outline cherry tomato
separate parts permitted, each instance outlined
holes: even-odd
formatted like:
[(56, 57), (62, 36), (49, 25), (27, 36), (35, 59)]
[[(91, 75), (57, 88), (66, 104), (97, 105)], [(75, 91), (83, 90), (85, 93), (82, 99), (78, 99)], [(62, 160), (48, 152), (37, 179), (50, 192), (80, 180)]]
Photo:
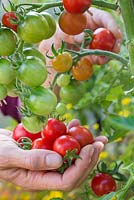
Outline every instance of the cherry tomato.
[(96, 174), (93, 178), (91, 182), (91, 187), (94, 192), (97, 196), (102, 196), (111, 192), (114, 192), (116, 189), (116, 183), (112, 176), (108, 174), (102, 173), (98, 173), (100, 174)]
[[(17, 32), (17, 28), (18, 24), (17, 23), (18, 19), (15, 13), (16, 12), (7, 12), (3, 14), (2, 19), (2, 24), (7, 27), (8, 27), (16, 32)], [(15, 21), (16, 23), (17, 24), (14, 23)]]
[(62, 73), (60, 72), (65, 72), (69, 71), (72, 65), (73, 60), (71, 54), (67, 52), (62, 52), (64, 53), (60, 54), (53, 59), (52, 61), (52, 65), (53, 67), (56, 71)]
[(29, 132), (34, 134), (39, 132), (42, 131), (43, 127), (43, 123), (44, 124), (38, 117), (33, 115), (34, 116), (26, 116), (22, 117), (21, 121), (23, 125), (24, 128)]
[(65, 124), (61, 121), (57, 119), (51, 118), (49, 118), (46, 126), (43, 131), (44, 137), (45, 137), (51, 141), (53, 141), (57, 138), (62, 135), (65, 135), (66, 133), (66, 128)]
[(76, 35), (82, 33), (86, 27), (87, 23), (87, 18), (85, 14), (72, 14), (65, 11), (63, 11), (60, 16), (59, 19), (59, 26), (63, 32), (69, 35)]
[(11, 83), (16, 76), (16, 72), (13, 68), (12, 64), (11, 63), (8, 59), (2, 58), (0, 60), (0, 83), (3, 84), (7, 84)]
[(77, 102), (78, 104), (78, 102), (84, 94), (85, 93), (85, 89), (83, 84), (79, 83), (74, 81), (75, 82), (72, 82), (68, 85), (64, 87), (61, 87), (60, 92), (60, 97), (62, 102), (67, 104), (69, 103), (73, 105), (75, 105)]
[(31, 139), (33, 141), (38, 138), (41, 138), (41, 132), (37, 133), (38, 134), (33, 134), (25, 130), (25, 129), (22, 124), (23, 123), (19, 123), (14, 129), (12, 133), (12, 138), (17, 141), (22, 137), (27, 137)]
[(89, 144), (92, 144), (94, 141), (92, 133), (89, 131), (90, 130), (86, 128), (81, 126), (78, 126), (70, 128), (67, 134), (71, 136), (77, 140), (80, 144), (81, 148)]
[(49, 33), (49, 26), (45, 18), (39, 13), (32, 11), (28, 13), (27, 13), (24, 19), (21, 23), (18, 24), (17, 32), (21, 39), (28, 43), (37, 43), (41, 41), (46, 38)]
[(7, 85), (6, 84), (7, 91), (7, 95), (11, 97), (17, 97), (18, 95), (16, 85), (16, 80), (13, 80), (12, 82)]
[(32, 148), (30, 149), (43, 149), (52, 150), (53, 146), (53, 143), (52, 143), (45, 138), (39, 138), (35, 140), (34, 140), (32, 144)]
[(63, 87), (68, 85), (70, 82), (70, 78), (71, 78), (69, 74), (61, 74), (60, 77), (59, 75), (56, 81), (56, 82), (59, 87)]
[(63, 157), (65, 156), (67, 151), (71, 151), (75, 149), (76, 149), (76, 154), (79, 154), (80, 150), (80, 145), (76, 139), (68, 135), (63, 135), (59, 137), (54, 141), (53, 148), (53, 150), (58, 153)]
[(75, 14), (79, 14), (85, 12), (90, 6), (92, 2), (92, 0), (63, 0), (63, 3), (64, 7), (67, 11), (67, 12)]
[(20, 67), (18, 71), (18, 76), (19, 78), (25, 85), (33, 87), (42, 85), (46, 79), (47, 77), (47, 70), (44, 64), (41, 60), (36, 57), (27, 57), (26, 60), (24, 60)]
[(93, 38), (91, 43), (90, 46), (91, 49), (99, 49), (108, 51), (112, 51), (113, 48), (115, 44), (116, 40), (112, 32), (105, 28), (99, 28), (95, 30), (93, 34)]
[(7, 90), (5, 86), (1, 84), (0, 85), (0, 101), (6, 98), (7, 94)]
[(26, 57), (30, 56), (34, 56), (42, 60), (45, 65), (46, 63), (45, 56), (39, 51), (35, 48), (32, 48), (28, 47), (30, 48), (25, 48), (23, 52), (23, 53)]
[(46, 35), (45, 39), (51, 38), (54, 34), (56, 31), (56, 22), (53, 16), (50, 14), (44, 11), (45, 12), (41, 12), (41, 15), (44, 16), (49, 26), (49, 32), (47, 36)]
[(59, 102), (56, 107), (56, 113), (59, 115), (64, 115), (65, 114), (67, 109), (65, 104), (60, 102)]
[(27, 105), (31, 111), (32, 112), (35, 114), (43, 116), (48, 115), (53, 111), (55, 110), (57, 103), (57, 99), (55, 95), (52, 91), (41, 86), (31, 89), (31, 94), (28, 98), (27, 101)]
[(72, 74), (75, 79), (75, 80), (82, 81), (88, 80), (91, 76), (93, 72), (93, 67), (89, 60), (86, 58), (82, 58), (81, 60), (76, 63), (77, 64), (73, 66), (72, 70)]
[(0, 56), (9, 56), (14, 53), (14, 52), (16, 48), (16, 44), (17, 40), (16, 41), (16, 36), (13, 31), (8, 28), (0, 28)]

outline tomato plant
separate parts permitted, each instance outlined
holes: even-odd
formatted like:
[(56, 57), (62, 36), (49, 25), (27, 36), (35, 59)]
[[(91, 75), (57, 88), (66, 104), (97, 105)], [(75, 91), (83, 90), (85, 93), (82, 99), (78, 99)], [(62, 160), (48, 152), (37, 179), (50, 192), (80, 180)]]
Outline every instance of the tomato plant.
[(17, 41), (16, 36), (13, 32), (13, 31), (7, 28), (0, 28), (0, 48), (1, 46), (0, 51), (0, 56), (11, 56), (9, 55), (13, 54), (16, 49), (16, 43)]
[(45, 138), (37, 138), (39, 139), (35, 139), (32, 143), (32, 148), (30, 149), (43, 149), (52, 150), (53, 144), (54, 143), (52, 143)]
[(84, 58), (83, 58), (75, 64), (72, 69), (72, 74), (75, 79), (75, 80), (82, 81), (88, 80), (91, 76), (93, 72), (93, 66), (89, 60), (90, 59)]
[(59, 18), (59, 22), (58, 22), (60, 27), (63, 32), (69, 35), (76, 35), (82, 33), (86, 27), (87, 23), (87, 18), (85, 14), (72, 14), (65, 11), (63, 11), (60, 16)]
[(42, 84), (43, 84), (47, 77), (47, 70), (44, 64), (41, 60), (36, 57), (27, 57), (23, 62), (19, 68), (18, 73), (18, 77), (25, 85), (33, 87), (38, 86), (40, 86)]
[(16, 32), (17, 32), (17, 28), (18, 24), (17, 25), (18, 19), (15, 13), (16, 12), (11, 11), (13, 12), (7, 12), (3, 14), (2, 19), (2, 24), (7, 27), (8, 27)]
[(29, 138), (33, 141), (38, 138), (41, 138), (41, 132), (37, 133), (38, 134), (33, 134), (25, 130), (25, 129), (22, 124), (23, 123), (19, 123), (14, 129), (12, 133), (12, 138), (17, 141), (21, 138), (24, 137), (25, 137)]
[(31, 89), (31, 94), (27, 99), (27, 104), (29, 108), (34, 114), (43, 116), (48, 115), (56, 108), (57, 103), (57, 99), (55, 95), (52, 91), (41, 86), (34, 88)]
[(67, 151), (70, 151), (76, 149), (76, 154), (79, 154), (80, 150), (80, 145), (77, 140), (72, 137), (68, 135), (63, 135), (59, 137), (54, 141), (53, 148), (53, 150), (60, 154), (60, 155), (64, 157), (66, 155)]
[(72, 61), (73, 62), (71, 54), (67, 52), (63, 52), (63, 53), (56, 56), (52, 61), (52, 65), (53, 67), (56, 71), (62, 73), (60, 72), (65, 72), (69, 71), (72, 65)]
[(47, 125), (45, 127), (43, 131), (44, 137), (45, 137), (49, 140), (51, 141), (55, 141), (56, 139), (57, 138), (62, 135), (65, 135), (66, 133), (66, 125), (61, 121), (57, 119), (51, 118), (49, 118), (47, 122)]
[(112, 32), (105, 28), (99, 28), (95, 30), (93, 34), (93, 38), (91, 43), (90, 46), (91, 49), (99, 49), (103, 50), (112, 51), (113, 48), (115, 44), (116, 39), (115, 38)]
[[(45, 18), (40, 14), (36, 12), (32, 11), (28, 13), (27, 13), (24, 19), (18, 25), (17, 32), (21, 39), (28, 43), (37, 43), (46, 38), (48, 38), (47, 37), (49, 33), (49, 26)], [(42, 28), (39, 28), (40, 27)]]
[(67, 12), (75, 14), (79, 14), (84, 12), (91, 6), (92, 0), (63, 0), (63, 4), (65, 9), (66, 9)]
[(111, 192), (114, 192), (116, 189), (116, 183), (114, 179), (113, 179), (111, 175), (102, 173), (98, 173), (100, 174), (96, 174), (93, 178), (91, 182), (91, 187), (94, 192), (97, 196), (102, 196)]
[(71, 136), (77, 140), (80, 144), (81, 148), (89, 144), (91, 144), (95, 141), (94, 140), (93, 136), (89, 129), (86, 128), (81, 126), (75, 126), (77, 127), (73, 127), (68, 130), (67, 134)]

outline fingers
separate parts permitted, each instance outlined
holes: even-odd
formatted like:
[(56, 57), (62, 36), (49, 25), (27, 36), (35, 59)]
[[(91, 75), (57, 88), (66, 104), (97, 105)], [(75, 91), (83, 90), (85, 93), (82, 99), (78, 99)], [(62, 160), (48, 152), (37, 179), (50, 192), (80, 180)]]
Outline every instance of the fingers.
[(58, 154), (55, 152), (47, 150), (41, 150), (37, 149), (33, 150), (22, 150), (17, 147), (13, 149), (10, 149), (13, 151), (9, 151), (7, 155), (6, 153), (6, 157), (5, 155), (7, 161), (4, 166), (0, 166), (0, 167), (4, 167), (8, 168), (11, 167), (15, 167), (27, 169), (32, 170), (50, 170), (59, 168), (62, 164), (62, 157)]
[(7, 136), (11, 136), (12, 132), (9, 130), (4, 129), (0, 129), (0, 134), (6, 135)]
[(78, 126), (80, 125), (80, 121), (78, 119), (74, 119), (70, 121), (67, 128), (68, 128), (68, 130), (73, 127)]
[(101, 143), (106, 144), (108, 141), (107, 137), (103, 136), (99, 136), (94, 139), (96, 143), (97, 142), (103, 142)]

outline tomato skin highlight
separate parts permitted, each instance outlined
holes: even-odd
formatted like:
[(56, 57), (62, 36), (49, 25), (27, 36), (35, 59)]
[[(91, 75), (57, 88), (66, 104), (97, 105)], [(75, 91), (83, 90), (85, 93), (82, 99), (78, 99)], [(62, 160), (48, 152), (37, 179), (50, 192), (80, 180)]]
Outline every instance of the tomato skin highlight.
[(92, 133), (86, 128), (82, 126), (75, 126), (77, 127), (73, 127), (68, 130), (67, 134), (71, 136), (77, 140), (80, 144), (81, 148), (89, 144), (92, 144), (94, 141)]
[(64, 7), (67, 11), (67, 12), (75, 14), (79, 14), (85, 12), (87, 9), (88, 11), (88, 9), (91, 5), (92, 1), (90, 0), (63, 0), (63, 3)]
[(91, 43), (90, 46), (91, 49), (97, 49), (109, 51), (113, 51), (112, 50), (115, 44), (116, 40), (112, 32), (105, 28), (99, 28), (95, 30), (93, 34), (93, 38)]
[(11, 11), (12, 12), (7, 12), (3, 14), (2, 19), (2, 24), (7, 27), (8, 27), (16, 32), (17, 32), (17, 26), (19, 25), (15, 24), (12, 24), (14, 23), (10, 20), (13, 20), (17, 22), (18, 20), (17, 16), (16, 16), (15, 12)]
[(87, 18), (85, 14), (72, 14), (65, 11), (63, 11), (60, 16), (59, 19), (59, 26), (61, 30), (65, 33), (69, 35), (76, 35), (82, 33), (86, 27), (87, 23)]
[(57, 119), (51, 118), (49, 118), (46, 126), (43, 131), (43, 133), (44, 137), (45, 137), (50, 141), (54, 141), (59, 137), (62, 135), (65, 135), (66, 133), (66, 125), (61, 121)]
[(102, 196), (111, 192), (117, 191), (116, 190), (116, 183), (114, 179), (113, 179), (111, 175), (103, 173), (98, 173), (100, 174), (96, 174), (93, 178), (91, 182), (91, 187), (94, 192), (97, 196)]
[(59, 137), (54, 141), (53, 148), (53, 150), (58, 153), (63, 157), (65, 156), (67, 151), (71, 151), (75, 149), (76, 149), (76, 154), (78, 155), (80, 151), (80, 145), (77, 140), (74, 140), (76, 139), (68, 135), (63, 135)]
[(35, 140), (34, 140), (32, 144), (32, 148), (30, 149), (43, 149), (52, 150), (53, 144), (54, 143), (52, 143), (45, 138), (39, 138)]
[(27, 137), (31, 139), (33, 141), (38, 138), (41, 138), (41, 132), (37, 133), (38, 134), (33, 134), (25, 130), (25, 129), (22, 124), (23, 123), (19, 123), (14, 129), (12, 133), (12, 138), (16, 141), (17, 141), (22, 137)]
[(43, 116), (48, 115), (56, 108), (57, 102), (57, 98), (55, 94), (50, 90), (43, 87), (44, 86), (38, 86), (40, 87), (32, 88), (31, 90), (31, 94), (27, 100), (27, 105), (31, 111), (32, 112), (35, 114)]

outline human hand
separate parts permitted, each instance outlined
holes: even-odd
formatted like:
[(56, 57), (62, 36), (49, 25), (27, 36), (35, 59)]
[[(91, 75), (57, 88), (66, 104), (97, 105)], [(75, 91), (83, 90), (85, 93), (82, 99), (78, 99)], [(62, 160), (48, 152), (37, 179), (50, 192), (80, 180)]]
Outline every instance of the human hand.
[[(90, 172), (95, 166), (98, 160), (100, 152), (102, 151), (103, 147), (107, 140), (105, 137), (101, 137), (95, 140), (94, 144), (85, 146), (81, 151), (80, 154), (81, 159), (77, 159), (74, 164), (70, 167), (62, 174), (52, 170), (59, 168), (62, 164), (62, 159), (59, 154), (52, 151), (36, 149), (32, 150), (24, 150), (19, 148), (14, 140), (12, 139), (10, 131), (2, 129), (0, 129), (0, 178), (6, 181), (12, 182), (12, 183), (22, 187), (27, 190), (59, 190), (68, 191), (73, 189), (78, 186), (86, 179)], [(69, 127), (77, 125), (76, 121), (70, 123)], [(71, 181), (70, 179), (71, 176)]]
[[(92, 6), (89, 10), (91, 14), (87, 13), (89, 12), (86, 13), (87, 17), (87, 27), (85, 28), (89, 29), (94, 30), (100, 27), (102, 27), (106, 28), (111, 31), (116, 39), (116, 41), (112, 51), (116, 53), (119, 53), (121, 45), (122, 39), (122, 35), (120, 27), (117, 24), (115, 20), (111, 14), (105, 11), (96, 8), (92, 8)], [(57, 27), (57, 30), (54, 36), (51, 38), (47, 40), (42, 41), (39, 46), (40, 51), (46, 56), (46, 52), (49, 50), (50, 55), (51, 53), (50, 48), (51, 50), (51, 46), (54, 42), (55, 47), (58, 48), (62, 45), (61, 44), (62, 40), (66, 42), (67, 44), (67, 48), (71, 49), (75, 49), (77, 47), (74, 45), (79, 44), (81, 44), (84, 34), (83, 33), (75, 36), (71, 36), (64, 33), (63, 33), (59, 27)], [(109, 60), (107, 57), (97, 56), (87, 56), (93, 64), (104, 64)], [(51, 61), (49, 58), (47, 61), (48, 66), (50, 63), (51, 65)]]

